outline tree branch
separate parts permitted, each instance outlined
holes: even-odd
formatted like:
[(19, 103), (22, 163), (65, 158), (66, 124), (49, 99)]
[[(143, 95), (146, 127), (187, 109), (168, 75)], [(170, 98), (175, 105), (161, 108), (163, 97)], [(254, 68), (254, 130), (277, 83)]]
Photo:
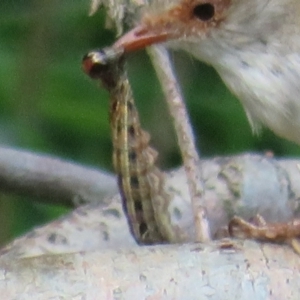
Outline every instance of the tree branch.
[(118, 298), (127, 299), (227, 299), (254, 299), (258, 300), (271, 299), (296, 299), (299, 294), (300, 266), (300, 259), (289, 248), (246, 241), (237, 243), (227, 248), (218, 242), (204, 245), (198, 244), (167, 246), (143, 247), (110, 251), (104, 251), (35, 257), (10, 261), (4, 259), (0, 260), (0, 292), (3, 299), (114, 299)]
[[(101, 172), (78, 166), (45, 156), (32, 154), (8, 149), (0, 149), (0, 174), (1, 182), (7, 182), (7, 173), (11, 184), (11, 189), (16, 193), (20, 192), (20, 188), (13, 189), (13, 182), (22, 182), (22, 191), (28, 191), (29, 195), (42, 195), (45, 191), (44, 186), (47, 182), (51, 183), (52, 188), (48, 188), (48, 192), (56, 195), (57, 199), (53, 203), (61, 203), (60, 199), (65, 197), (65, 191), (73, 188), (72, 195), (76, 195), (83, 190), (88, 190), (92, 197), (85, 197), (86, 201), (91, 200), (91, 204), (79, 207), (70, 214), (38, 229), (14, 241), (1, 252), (17, 257), (37, 255), (49, 253), (59, 253), (133, 246), (134, 242), (128, 230), (119, 195), (104, 198), (102, 188), (107, 191), (106, 183), (107, 179)], [(213, 235), (219, 235), (222, 229), (235, 214), (248, 219), (259, 213), (269, 222), (289, 221), (294, 217), (299, 217), (300, 182), (299, 161), (295, 160), (279, 160), (262, 156), (248, 154), (237, 156), (216, 158), (211, 160), (202, 161), (199, 167), (203, 171), (204, 187), (205, 193), (202, 200), (207, 209), (209, 220)], [(167, 174), (165, 190), (170, 196), (171, 201), (168, 209), (171, 215), (172, 221), (188, 234), (189, 241), (193, 242), (193, 216), (191, 212), (191, 207), (185, 170), (181, 168)], [(57, 167), (62, 168), (61, 172), (57, 171)], [(3, 158), (6, 153), (8, 159)], [(5, 159), (5, 168), (2, 166)], [(75, 173), (71, 174), (72, 169)], [(92, 181), (88, 182), (89, 177)], [(58, 184), (59, 188), (55, 190)]]
[(71, 206), (85, 203), (98, 202), (106, 196), (116, 194), (117, 188), (114, 176), (99, 171), (95, 169), (81, 166), (77, 164), (64, 161), (60, 159), (44, 155), (1, 147), (0, 148), (0, 189), (5, 192), (11, 192), (22, 195), (38, 198), (39, 201), (44, 201), (50, 203)]
[[(146, 298), (142, 295), (160, 295), (165, 291), (167, 299), (173, 298), (182, 299), (192, 291), (196, 295), (207, 297), (225, 295), (222, 299), (238, 299), (234, 295), (247, 299), (246, 295), (251, 295), (255, 299), (266, 299), (261, 296), (271, 294), (275, 298), (287, 300), (290, 292), (295, 295), (299, 293), (297, 285), (299, 257), (289, 248), (282, 245), (260, 244), (248, 241), (233, 246), (229, 243), (212, 245), (200, 245), (137, 247), (129, 232), (118, 195), (104, 199), (95, 195), (99, 202), (79, 207), (68, 215), (47, 225), (32, 231), (1, 250), (0, 263), (0, 271), (3, 275), (0, 284), (0, 290), (6, 299), (15, 299), (21, 296), (30, 299), (48, 298), (62, 296), (72, 298), (76, 295), (86, 295), (87, 299), (93, 299), (93, 295), (121, 293), (124, 299), (132, 299), (132, 290), (141, 299)], [(203, 200), (207, 210), (214, 234), (225, 225), (234, 213), (246, 218), (260, 212), (268, 221), (280, 221), (299, 216), (300, 186), (296, 183), (300, 181), (299, 160), (281, 160), (255, 155), (241, 155), (241, 156), (217, 158), (201, 162), (200, 167), (203, 173), (205, 196)], [(13, 181), (14, 170), (19, 175), (18, 166), (22, 169), (22, 182), (28, 183), (26, 176), (32, 179), (31, 172), (39, 171), (31, 185), (39, 188), (38, 180), (42, 178), (45, 183), (49, 175), (53, 182), (61, 182), (60, 177), (65, 178), (65, 172), (49, 172), (49, 168), (44, 168), (44, 159), (49, 162), (57, 161), (64, 167), (64, 162), (44, 156), (4, 149), (1, 156), (12, 153), (16, 159), (7, 159), (5, 174), (9, 174)], [(182, 168), (167, 174), (166, 190), (172, 197), (169, 209), (172, 213), (172, 218), (184, 230), (193, 232), (193, 221), (185, 172)], [(70, 178), (64, 182), (71, 186), (83, 186), (77, 176), (70, 174)], [(17, 163), (17, 157), (27, 157)], [(86, 183), (86, 176), (80, 178)], [(69, 168), (76, 171), (78, 166)], [(191, 233), (190, 242), (195, 237)], [(226, 294), (224, 289), (230, 286)], [(31, 160), (38, 163), (32, 164)]]

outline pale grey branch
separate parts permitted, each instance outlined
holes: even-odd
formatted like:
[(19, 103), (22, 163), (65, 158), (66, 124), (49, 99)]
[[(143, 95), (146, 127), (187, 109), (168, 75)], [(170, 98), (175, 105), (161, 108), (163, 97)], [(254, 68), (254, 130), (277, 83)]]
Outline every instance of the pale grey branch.
[(165, 246), (145, 247), (107, 251), (72, 253), (61, 255), (44, 256), (8, 261), (4, 259), (0, 260), (0, 291), (2, 299), (84, 299), (88, 300), (101, 299), (122, 299), (126, 300), (141, 299), (172, 299), (193, 300), (204, 299), (241, 300), (254, 299), (258, 300), (273, 299), (298, 299), (300, 275), (299, 273), (300, 263), (299, 257), (286, 247), (267, 244), (263, 245), (248, 241), (235, 243), (230, 249), (219, 243)]
[[(202, 161), (200, 167), (203, 173), (204, 187), (205, 193), (202, 200), (207, 210), (210, 225), (214, 236), (223, 236), (223, 229), (234, 214), (248, 219), (259, 213), (269, 222), (286, 221), (299, 216), (300, 183), (299, 160), (279, 160), (262, 156), (248, 154), (237, 156), (216, 158)], [(35, 230), (11, 243), (1, 252), (14, 257), (38, 255), (48, 253), (57, 253), (103, 249), (132, 246), (134, 242), (129, 232), (118, 194), (113, 197), (104, 197), (100, 188), (95, 189), (91, 188), (95, 194), (95, 198), (99, 201), (78, 208), (71, 213), (62, 218)], [(191, 243), (194, 239), (194, 224), (185, 170), (181, 168), (167, 174), (165, 190), (170, 196), (170, 205), (166, 208), (170, 213), (172, 222), (188, 235)], [(42, 169), (34, 179), (38, 182), (32, 185), (39, 188), (38, 179), (54, 175), (46, 168)], [(70, 187), (81, 186), (80, 178), (71, 174), (67, 182)], [(56, 177), (54, 182), (63, 182), (63, 178)], [(94, 182), (96, 186), (101, 187), (104, 183)], [(101, 173), (94, 177), (100, 179)], [(27, 176), (32, 177), (27, 169)], [(38, 165), (43, 165), (42, 159)], [(71, 178), (75, 178), (73, 184)], [(43, 182), (49, 182), (46, 178)], [(83, 182), (88, 179), (84, 177)]]
[(115, 177), (107, 173), (86, 166), (84, 167), (72, 162), (67, 162), (60, 159), (21, 150), (16, 150), (8, 148), (0, 147), (0, 191), (9, 192), (34, 197), (40, 201), (45, 201), (49, 203), (71, 206), (84, 203), (98, 202), (106, 196), (116, 194), (117, 188)]
[[(45, 226), (41, 227), (14, 241), (1, 251), (0, 264), (0, 271), (3, 275), (0, 281), (0, 290), (6, 299), (16, 299), (22, 295), (22, 299), (48, 299), (59, 296), (71, 299), (78, 295), (85, 295), (86, 299), (97, 299), (103, 295), (122, 295), (123, 299), (132, 299), (132, 293), (142, 300), (148, 295), (162, 295), (164, 290), (167, 299), (193, 299), (189, 291), (198, 296), (202, 295), (204, 299), (221, 299), (245, 299), (249, 295), (254, 299), (268, 299), (264, 296), (272, 293), (276, 299), (294, 299), (288, 295), (298, 295), (298, 270), (299, 258), (289, 247), (282, 245), (259, 244), (248, 241), (233, 246), (192, 245), (176, 246), (137, 247), (129, 232), (118, 194), (112, 198), (107, 198), (98, 203), (91, 204), (80, 207), (64, 217)], [(283, 221), (299, 216), (300, 182), (299, 160), (281, 160), (255, 155), (243, 155), (233, 157), (222, 157), (202, 162), (200, 166), (203, 173), (205, 196), (203, 200), (206, 207), (213, 232), (216, 233), (226, 225), (234, 213), (247, 218), (259, 213), (270, 221)], [(168, 174), (166, 190), (173, 197), (169, 209), (173, 216), (173, 220), (184, 230), (190, 231), (194, 226), (185, 171), (180, 169)], [(36, 178), (43, 178), (44, 174), (40, 174)]]

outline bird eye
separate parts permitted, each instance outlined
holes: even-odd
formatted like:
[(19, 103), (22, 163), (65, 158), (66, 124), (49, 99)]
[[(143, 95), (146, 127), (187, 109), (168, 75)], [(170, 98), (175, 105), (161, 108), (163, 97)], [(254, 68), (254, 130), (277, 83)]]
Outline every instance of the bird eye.
[(214, 17), (215, 11), (215, 9), (213, 5), (209, 3), (202, 3), (204, 4), (200, 4), (194, 7), (193, 12), (193, 16), (194, 16), (199, 19), (203, 21), (207, 21)]

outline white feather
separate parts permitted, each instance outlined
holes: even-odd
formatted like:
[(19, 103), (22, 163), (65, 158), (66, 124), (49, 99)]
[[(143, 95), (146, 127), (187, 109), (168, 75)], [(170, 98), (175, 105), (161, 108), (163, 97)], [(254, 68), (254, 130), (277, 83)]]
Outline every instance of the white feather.
[[(227, 12), (226, 19), (218, 28), (212, 28), (208, 35), (202, 38), (193, 37), (169, 44), (183, 49), (192, 54), (199, 59), (212, 65), (218, 72), (231, 91), (239, 98), (245, 109), (253, 129), (259, 128), (259, 123), (267, 126), (277, 134), (300, 144), (300, 24), (298, 20), (300, 11), (300, 0), (289, 0), (285, 1), (279, 0), (233, 0), (231, 7)], [(290, 18), (299, 25), (290, 27)]]

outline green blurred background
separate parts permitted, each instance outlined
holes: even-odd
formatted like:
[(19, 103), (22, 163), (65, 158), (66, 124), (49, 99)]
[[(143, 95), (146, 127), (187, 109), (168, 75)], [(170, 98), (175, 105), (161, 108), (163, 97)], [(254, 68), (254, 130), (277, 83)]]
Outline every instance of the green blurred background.
[[(56, 0), (1, 0), (0, 13), (0, 144), (49, 154), (107, 170), (112, 171), (110, 133), (108, 118), (108, 94), (81, 72), (81, 57), (90, 50), (113, 43), (115, 32), (105, 29), (105, 12), (102, 10), (92, 17), (88, 17), (89, 0), (62, 1)], [(272, 133), (266, 130), (258, 137), (253, 137), (244, 113), (239, 103), (224, 86), (213, 69), (196, 61), (182, 53), (171, 53), (184, 92), (197, 139), (198, 148), (202, 156), (206, 157), (239, 153), (247, 151), (260, 151), (271, 150), (278, 156), (299, 154), (299, 147), (275, 137)], [(181, 161), (168, 112), (158, 83), (147, 56), (143, 52), (132, 54), (129, 60), (129, 72), (143, 126), (152, 134), (152, 143), (160, 153), (160, 164), (165, 170), (180, 165)], [(65, 207), (55, 207), (39, 203), (20, 195), (0, 194), (0, 245), (38, 225), (49, 221), (68, 211)]]

